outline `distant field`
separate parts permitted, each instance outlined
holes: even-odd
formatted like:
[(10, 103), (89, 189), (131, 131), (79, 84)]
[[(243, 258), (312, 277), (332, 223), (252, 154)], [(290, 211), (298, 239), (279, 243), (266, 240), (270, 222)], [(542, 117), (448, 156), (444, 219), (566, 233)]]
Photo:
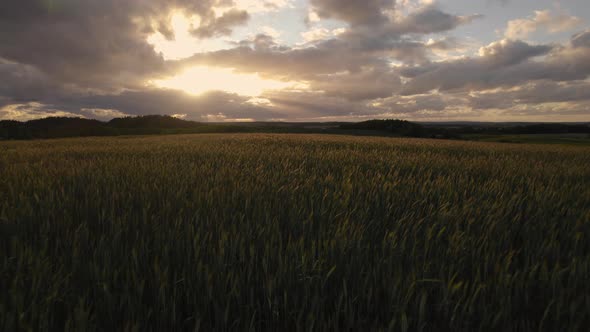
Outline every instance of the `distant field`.
[(539, 144), (554, 144), (577, 145), (590, 146), (590, 134), (529, 134), (513, 135), (507, 134), (509, 135), (464, 135), (464, 139), (486, 142), (518, 143)]
[(96, 330), (163, 331), (324, 330), (468, 331), (585, 330), (590, 321), (590, 146), (504, 144), (435, 140), (312, 135), (220, 134), (46, 140), (42, 141), (0, 142), (0, 324), (0, 330)]

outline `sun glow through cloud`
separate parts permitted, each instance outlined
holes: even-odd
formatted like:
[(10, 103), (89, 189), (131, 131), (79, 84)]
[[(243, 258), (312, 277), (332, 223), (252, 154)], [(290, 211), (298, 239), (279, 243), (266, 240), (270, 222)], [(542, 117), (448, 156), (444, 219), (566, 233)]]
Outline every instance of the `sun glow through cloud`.
[(251, 119), (258, 121), (359, 121), (384, 118), (398, 118), (411, 121), (590, 122), (590, 0), (486, 1), (452, 0), (128, 0), (109, 1), (89, 0), (0, 0), (0, 119), (33, 119), (51, 116), (78, 116), (95, 119), (165, 113), (192, 120), (209, 117), (224, 121)]
[(156, 52), (161, 53), (165, 60), (176, 60), (186, 58), (200, 52), (213, 51), (227, 47), (224, 41), (217, 39), (197, 39), (189, 32), (200, 25), (200, 18), (197, 16), (187, 16), (181, 12), (176, 12), (170, 17), (172, 29), (174, 33), (174, 39), (169, 40), (159, 32), (155, 33), (148, 37), (147, 42), (153, 46)]
[(222, 91), (230, 93), (234, 93), (245, 96), (256, 97), (262, 95), (264, 91), (271, 90), (279, 90), (296, 87), (301, 84), (264, 79), (257, 74), (249, 74), (237, 73), (232, 69), (226, 68), (204, 67), (193, 67), (183, 72), (178, 75), (168, 79), (151, 81), (153, 85), (163, 88), (175, 89), (184, 91), (188, 93), (198, 95), (212, 91)]

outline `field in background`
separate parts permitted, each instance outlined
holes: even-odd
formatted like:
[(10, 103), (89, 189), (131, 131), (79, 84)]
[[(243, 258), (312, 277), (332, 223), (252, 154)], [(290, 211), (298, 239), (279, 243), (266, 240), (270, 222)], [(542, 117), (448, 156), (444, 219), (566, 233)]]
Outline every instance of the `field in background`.
[(590, 123), (498, 123), (460, 122), (418, 123), (394, 119), (380, 120), (371, 120), (354, 123), (331, 122), (317, 123), (259, 122), (237, 123), (204, 123), (184, 120), (162, 115), (147, 115), (145, 116), (118, 118), (105, 122), (92, 119), (51, 117), (24, 122), (12, 121), (0, 121), (0, 140), (23, 140), (74, 137), (94, 137), (140, 135), (172, 135), (229, 133), (268, 134), (320, 134), (389, 137), (403, 137), (437, 139), (469, 140), (495, 142), (542, 144), (590, 145)]
[(193, 330), (196, 326), (203, 330), (447, 330), (451, 331), (496, 330), (583, 330), (590, 322), (590, 148), (582, 146), (503, 144), (417, 139), (352, 137), (323, 135), (226, 134), (45, 140), (41, 141), (0, 142), (0, 313), (0, 330)]
[(513, 143), (540, 144), (558, 144), (567, 145), (590, 146), (590, 134), (533, 134), (525, 135), (527, 134), (517, 135), (476, 135), (464, 135), (463, 139), (484, 142)]

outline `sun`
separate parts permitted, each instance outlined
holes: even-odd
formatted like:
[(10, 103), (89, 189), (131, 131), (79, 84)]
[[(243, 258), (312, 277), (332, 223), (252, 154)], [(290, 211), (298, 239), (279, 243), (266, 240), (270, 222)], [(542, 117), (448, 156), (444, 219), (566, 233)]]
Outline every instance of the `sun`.
[[(305, 84), (298, 82), (287, 82), (262, 78), (258, 73), (240, 73), (233, 68), (225, 68), (201, 66), (187, 68), (174, 76), (169, 78), (149, 81), (148, 83), (160, 88), (177, 89), (191, 94), (198, 95), (212, 91), (222, 91), (252, 97), (259, 97), (267, 90), (282, 90), (288, 88), (303, 88)], [(161, 54), (165, 60), (177, 60), (184, 59), (201, 52), (210, 52), (224, 48), (224, 42), (217, 39), (200, 40), (189, 34), (192, 28), (199, 25), (199, 16), (187, 16), (182, 12), (173, 12), (170, 18), (171, 26), (175, 36), (174, 40), (168, 40), (160, 33), (155, 33), (146, 40), (153, 46), (155, 51)], [(251, 4), (248, 0), (240, 2), (244, 5)]]
[(170, 17), (171, 30), (174, 32), (174, 38), (170, 40), (159, 32), (155, 32), (147, 38), (147, 43), (153, 46), (155, 51), (161, 54), (165, 60), (178, 60), (190, 57), (196, 53), (203, 52), (209, 52), (227, 48), (227, 43), (223, 40), (218, 38), (208, 39), (198, 39), (189, 32), (200, 25), (201, 19), (197, 16), (188, 16), (181, 12), (173, 12)]
[(184, 91), (191, 94), (198, 95), (212, 91), (221, 91), (238, 94), (244, 96), (257, 97), (262, 95), (265, 91), (286, 89), (295, 85), (291, 82), (285, 82), (261, 78), (258, 74), (249, 74), (237, 73), (234, 69), (226, 68), (206, 67), (192, 67), (173, 77), (167, 79), (151, 81), (156, 86), (162, 88), (175, 89)]

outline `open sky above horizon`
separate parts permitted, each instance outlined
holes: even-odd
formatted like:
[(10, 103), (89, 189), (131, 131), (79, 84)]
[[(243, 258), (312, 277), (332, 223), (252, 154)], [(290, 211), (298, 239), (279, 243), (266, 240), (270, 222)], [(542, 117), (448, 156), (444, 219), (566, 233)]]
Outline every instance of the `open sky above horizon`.
[(129, 115), (165, 114), (196, 121), (360, 121), (377, 118), (395, 118), (418, 121), (536, 121), (559, 122), (590, 121), (590, 2), (584, 0), (256, 0), (1, 0), (0, 12), (0, 119), (28, 120), (50, 116), (77, 116), (104, 120)]

